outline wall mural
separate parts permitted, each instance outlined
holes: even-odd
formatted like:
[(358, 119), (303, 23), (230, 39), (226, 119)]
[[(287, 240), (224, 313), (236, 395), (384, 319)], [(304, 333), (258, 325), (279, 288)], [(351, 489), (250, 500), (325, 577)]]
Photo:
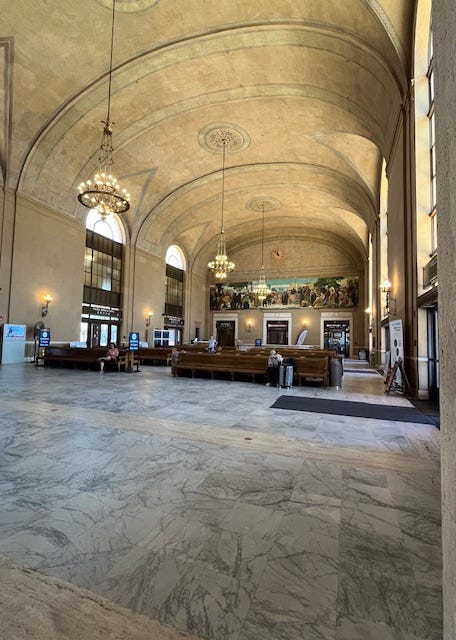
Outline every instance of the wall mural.
[(282, 307), (292, 308), (301, 307), (324, 308), (332, 309), (337, 308), (347, 309), (357, 307), (359, 298), (359, 277), (320, 277), (316, 278), (310, 278), (287, 280), (271, 280), (267, 282), (271, 292), (263, 301), (259, 300), (253, 291), (256, 282), (218, 283), (210, 288), (210, 310), (237, 310), (261, 307)]

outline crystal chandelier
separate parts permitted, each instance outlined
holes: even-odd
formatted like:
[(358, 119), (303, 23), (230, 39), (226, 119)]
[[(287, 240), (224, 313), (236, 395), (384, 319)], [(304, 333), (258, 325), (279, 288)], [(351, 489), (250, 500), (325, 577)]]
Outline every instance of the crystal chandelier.
[(235, 264), (228, 259), (226, 248), (225, 233), (223, 224), (224, 220), (224, 193), (225, 171), (226, 140), (224, 137), (222, 140), (222, 193), (221, 197), (222, 201), (221, 208), (221, 228), (219, 240), (217, 246), (217, 251), (214, 260), (208, 263), (208, 269), (214, 273), (216, 279), (225, 279), (230, 272), (235, 268)]
[(78, 188), (78, 200), (87, 208), (97, 210), (103, 219), (113, 213), (119, 214), (127, 211), (130, 207), (130, 195), (126, 189), (121, 189), (117, 179), (113, 174), (112, 169), (114, 162), (113, 156), (112, 129), (113, 123), (110, 118), (110, 106), (111, 98), (114, 31), (115, 7), (116, 0), (113, 0), (112, 11), (111, 42), (109, 74), (108, 97), (107, 113), (106, 118), (103, 122), (104, 126), (99, 152), (98, 167), (92, 179), (81, 183)]
[(264, 265), (264, 234), (265, 204), (263, 200), (262, 205), (262, 234), (261, 265), (260, 274), (258, 280), (255, 284), (252, 289), (253, 292), (257, 297), (259, 301), (263, 301), (271, 292), (271, 291), (267, 284), (266, 279)]

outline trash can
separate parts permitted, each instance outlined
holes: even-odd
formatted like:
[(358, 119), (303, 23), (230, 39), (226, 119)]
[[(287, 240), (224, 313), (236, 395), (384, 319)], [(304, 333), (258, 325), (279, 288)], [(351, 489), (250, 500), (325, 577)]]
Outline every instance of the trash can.
[(329, 377), (329, 385), (332, 387), (340, 387), (342, 383), (342, 376), (343, 372), (341, 359), (337, 357), (330, 358)]
[(358, 353), (358, 359), (361, 360), (367, 360), (367, 350), (365, 349), (360, 349)]

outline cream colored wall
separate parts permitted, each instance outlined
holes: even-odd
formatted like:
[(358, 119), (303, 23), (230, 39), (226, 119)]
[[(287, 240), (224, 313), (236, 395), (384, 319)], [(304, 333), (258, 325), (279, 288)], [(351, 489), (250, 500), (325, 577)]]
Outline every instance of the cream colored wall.
[[(51, 330), (52, 341), (70, 341), (79, 339), (82, 298), (83, 292), (83, 270), (85, 243), (85, 230), (82, 223), (59, 212), (48, 209), (25, 198), (17, 198), (13, 268), (11, 286), (11, 305), (10, 322), (27, 325), (27, 339), (33, 339), (33, 328), (36, 322), (43, 321)], [(47, 318), (41, 318), (41, 305), (44, 294), (50, 294), (54, 299), (50, 306)]]
[(433, 7), (433, 26), (435, 38), (434, 54), (436, 77), (436, 139), (438, 190), (438, 247), (441, 386), (440, 391), (442, 480), (443, 582), (444, 608), (444, 640), (454, 640), (456, 636), (456, 497), (456, 430), (455, 426), (456, 406), (456, 325), (455, 321), (456, 303), (456, 226), (455, 222), (456, 202), (456, 118), (455, 114), (456, 78), (454, 71), (454, 62), (456, 58), (456, 5), (452, 2), (434, 2)]
[[(132, 297), (133, 313), (133, 324), (127, 317), (128, 330), (139, 331), (141, 340), (145, 340), (152, 344), (152, 332), (154, 328), (163, 329), (163, 318), (166, 272), (165, 265), (163, 260), (144, 251), (137, 249), (136, 254), (132, 259), (134, 263), (134, 293)], [(146, 328), (146, 317), (149, 311), (153, 312), (150, 322), (150, 326)]]
[[(411, 386), (415, 388), (417, 381), (417, 324), (416, 301), (417, 292), (416, 285), (416, 243), (414, 218), (415, 216), (412, 177), (410, 168), (411, 140), (410, 132), (413, 128), (413, 103), (407, 100), (397, 127), (395, 144), (387, 166), (388, 186), (388, 275), (391, 284), (390, 305), (390, 319), (402, 319), (403, 329), (405, 364)], [(382, 306), (386, 298), (382, 295)]]
[(209, 321), (210, 317), (208, 312), (209, 300), (207, 274), (203, 274), (192, 272), (186, 274), (187, 280), (186, 295), (184, 303), (185, 305), (185, 314), (184, 341), (188, 342), (195, 337), (195, 329), (197, 326), (200, 330), (200, 338), (208, 337), (211, 331)]
[[(275, 240), (265, 240), (264, 247), (264, 265), (267, 278), (272, 279), (299, 277), (309, 277), (347, 275), (357, 275), (362, 268), (362, 259), (348, 244), (343, 247), (334, 244), (331, 238), (327, 236), (319, 238), (279, 238)], [(232, 281), (240, 281), (252, 279), (256, 279), (261, 266), (261, 243), (228, 254), (236, 266), (235, 271), (228, 277)], [(272, 251), (278, 248), (283, 249), (283, 257), (278, 261), (273, 260), (271, 256)]]

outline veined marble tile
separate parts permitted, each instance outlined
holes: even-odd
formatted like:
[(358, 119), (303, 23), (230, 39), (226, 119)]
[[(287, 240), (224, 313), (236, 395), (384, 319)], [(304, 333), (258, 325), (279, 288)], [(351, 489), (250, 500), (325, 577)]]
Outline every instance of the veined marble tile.
[(409, 633), (423, 640), (428, 640), (431, 636), (431, 627), (424, 611), (419, 607), (417, 587), (413, 577), (402, 576), (384, 571), (368, 571), (364, 565), (354, 565), (355, 558), (343, 564), (338, 596), (338, 608), (341, 619), (347, 618), (352, 619), (368, 620), (374, 623), (382, 623), (399, 631)]
[(359, 619), (353, 620), (344, 618), (338, 622), (335, 640), (419, 640), (417, 635), (401, 631), (382, 622), (375, 622)]
[[(399, 524), (397, 513), (395, 509), (391, 508), (380, 507), (369, 503), (359, 502), (354, 502), (344, 499), (342, 509), (342, 520), (345, 534), (352, 539), (361, 531), (373, 536), (377, 535), (402, 539), (402, 533)], [(351, 537), (349, 532), (353, 532)]]
[[(441, 631), (440, 540), (439, 434), (435, 427), (269, 409), (279, 392), (252, 383), (170, 378), (166, 367), (143, 367), (140, 374), (101, 376), (96, 372), (13, 366), (0, 372), (0, 549), (31, 566), (103, 595), (123, 605), (209, 640), (412, 640), (437, 640)], [(289, 393), (297, 396), (331, 398), (410, 406), (405, 398), (385, 398), (383, 382), (364, 385), (363, 376), (345, 374), (342, 390), (295, 386)]]
[(258, 586), (249, 616), (256, 618), (260, 616), (263, 620), (262, 628), (271, 627), (272, 634), (266, 633), (265, 637), (282, 637), (275, 635), (277, 626), (283, 624), (305, 625), (309, 625), (309, 632), (312, 628), (321, 627), (327, 632), (332, 631), (333, 637), (335, 632), (337, 588), (338, 584), (338, 560), (314, 553), (302, 552), (285, 554), (268, 562)]
[(246, 504), (239, 501), (220, 523), (220, 528), (239, 533), (247, 533), (251, 536), (266, 539), (270, 539), (276, 532), (284, 515), (282, 511), (256, 505)]

